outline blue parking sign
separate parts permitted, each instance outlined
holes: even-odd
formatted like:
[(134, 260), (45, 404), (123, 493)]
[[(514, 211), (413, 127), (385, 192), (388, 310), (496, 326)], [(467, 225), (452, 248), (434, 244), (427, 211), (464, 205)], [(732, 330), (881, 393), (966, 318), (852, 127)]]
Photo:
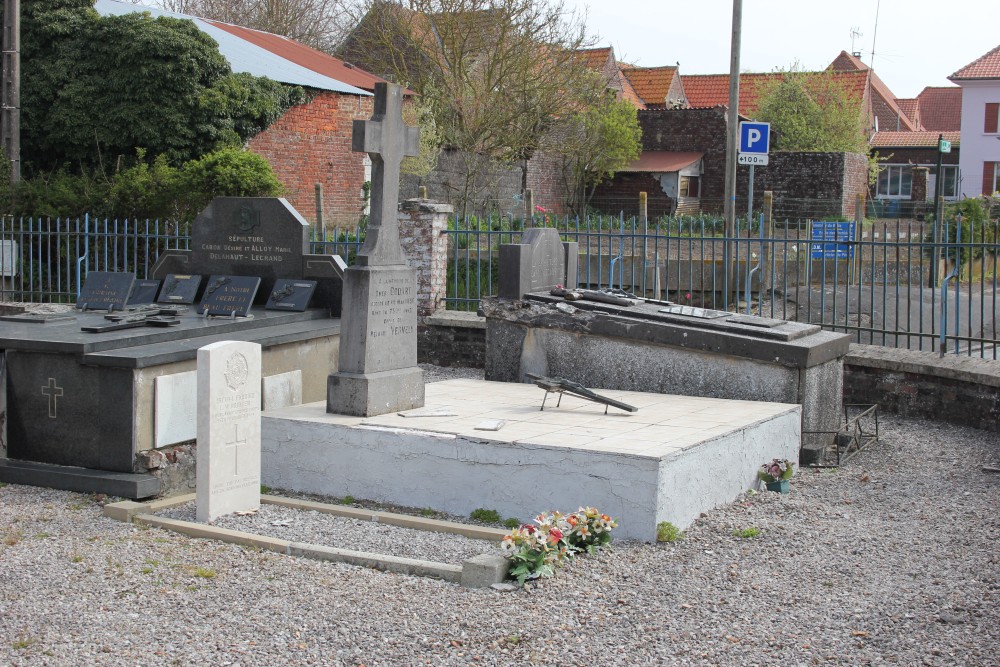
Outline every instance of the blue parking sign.
[(769, 135), (770, 123), (760, 122), (742, 121), (739, 126), (740, 132), (739, 153), (760, 154), (767, 154), (769, 151)]

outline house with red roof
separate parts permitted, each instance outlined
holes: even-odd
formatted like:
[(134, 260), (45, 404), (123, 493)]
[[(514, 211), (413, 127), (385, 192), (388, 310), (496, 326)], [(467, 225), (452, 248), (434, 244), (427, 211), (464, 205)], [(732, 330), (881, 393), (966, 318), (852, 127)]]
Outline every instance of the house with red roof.
[(961, 113), (961, 129), (962, 151), (960, 157), (961, 179), (960, 191), (962, 196), (973, 197), (992, 194), (1000, 191), (1000, 45), (952, 74), (949, 79), (960, 87), (962, 92)]
[(317, 184), (322, 185), (322, 209), (325, 224), (355, 225), (364, 211), (363, 185), (370, 177), (370, 163), (367, 155), (351, 151), (353, 120), (371, 118), (374, 85), (383, 79), (324, 53), (281, 36), (216, 21), (113, 0), (96, 0), (95, 8), (101, 15), (117, 15), (138, 12), (191, 20), (200, 30), (213, 38), (234, 72), (244, 72), (304, 88), (310, 97), (308, 102), (288, 109), (279, 119), (249, 142), (247, 148), (266, 159), (286, 190), (286, 198), (301, 215), (314, 224), (317, 219)]

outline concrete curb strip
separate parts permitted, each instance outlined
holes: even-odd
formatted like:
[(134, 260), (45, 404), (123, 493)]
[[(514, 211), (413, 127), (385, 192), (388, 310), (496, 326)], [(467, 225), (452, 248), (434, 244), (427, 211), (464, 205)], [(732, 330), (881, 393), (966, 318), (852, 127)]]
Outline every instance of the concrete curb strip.
[[(484, 554), (465, 560), (461, 566), (373, 553), (349, 550), (302, 542), (296, 542), (216, 527), (211, 525), (157, 517), (156, 512), (195, 501), (195, 493), (180, 496), (143, 503), (124, 501), (105, 506), (104, 515), (119, 521), (140, 523), (193, 537), (249, 546), (287, 555), (348, 564), (406, 575), (432, 577), (474, 588), (483, 588), (505, 581), (510, 563), (502, 555)], [(498, 541), (507, 533), (501, 530), (392, 513), (330, 505), (317, 502), (262, 495), (261, 502), (308, 511), (312, 510), (338, 516), (388, 524), (413, 529), (459, 534), (473, 538)]]

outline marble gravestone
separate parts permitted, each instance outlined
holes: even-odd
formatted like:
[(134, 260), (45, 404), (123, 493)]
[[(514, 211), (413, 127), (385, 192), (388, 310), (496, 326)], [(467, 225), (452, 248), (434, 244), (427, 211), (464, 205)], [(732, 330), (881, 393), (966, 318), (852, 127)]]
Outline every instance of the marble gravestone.
[(198, 412), (197, 417), (197, 465), (196, 517), (200, 521), (211, 521), (226, 514), (260, 508), (261, 346), (255, 342), (221, 341), (199, 348), (197, 356)]
[(422, 371), (417, 365), (417, 330), (416, 271), (408, 265), (400, 243), (398, 217), (399, 168), (402, 157), (418, 155), (418, 130), (405, 125), (402, 118), (402, 88), (394, 84), (376, 83), (374, 113), (369, 121), (353, 121), (353, 151), (369, 153), (372, 163), (371, 217), (363, 246), (357, 254), (355, 264), (345, 271), (338, 372), (329, 376), (327, 412), (357, 416), (371, 416), (424, 406), (424, 389)]
[(507, 299), (521, 299), (524, 294), (550, 290), (560, 285), (568, 289), (576, 287), (578, 243), (562, 241), (557, 231), (551, 228), (531, 228), (525, 232), (520, 244), (504, 244), (500, 246), (499, 261), (499, 297)]

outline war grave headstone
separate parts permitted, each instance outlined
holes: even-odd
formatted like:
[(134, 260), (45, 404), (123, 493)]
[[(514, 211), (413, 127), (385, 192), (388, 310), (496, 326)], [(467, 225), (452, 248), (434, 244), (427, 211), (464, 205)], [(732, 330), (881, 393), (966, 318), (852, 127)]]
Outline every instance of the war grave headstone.
[(519, 299), (526, 293), (550, 290), (561, 284), (568, 289), (577, 285), (578, 242), (562, 242), (557, 230), (550, 228), (531, 228), (524, 233), (520, 244), (501, 244), (499, 253), (500, 271), (499, 294), (501, 298)]
[(352, 145), (354, 151), (368, 153), (372, 161), (371, 216), (364, 244), (345, 274), (343, 308), (345, 315), (340, 341), (339, 370), (328, 378), (327, 412), (360, 416), (369, 416), (424, 406), (424, 389), (422, 371), (417, 365), (417, 327), (416, 270), (408, 266), (399, 238), (398, 207), (399, 170), (402, 157), (418, 155), (418, 130), (405, 125), (402, 118), (402, 87), (378, 82), (375, 91), (374, 112), (370, 121), (354, 121)]
[[(330, 315), (339, 313), (342, 261), (339, 257), (307, 253), (307, 223), (284, 200), (267, 198), (220, 198), (211, 203), (192, 225), (192, 251), (167, 250), (158, 260), (152, 277), (163, 281), (157, 304), (93, 312), (105, 290), (104, 282), (89, 300), (87, 310), (74, 313), (72, 318), (38, 324), (29, 320), (0, 321), (0, 343), (7, 365), (7, 424), (10, 438), (6, 459), (0, 459), (0, 480), (139, 498), (160, 492), (160, 480), (148, 474), (143, 453), (157, 446), (156, 409), (172, 411), (154, 399), (155, 378), (193, 371), (198, 348), (219, 340), (240, 340), (263, 345), (264, 372), (269, 376), (301, 370), (301, 386), (285, 392), (307, 401), (320, 401), (327, 397), (328, 375), (335, 369), (341, 322)], [(281, 279), (316, 281), (311, 308), (268, 310), (262, 307), (272, 291), (264, 287)], [(187, 307), (203, 298), (201, 294), (222, 277), (225, 281), (206, 298), (204, 307)], [(122, 285), (117, 291), (123, 305), (130, 290)]]
[(155, 303), (161, 284), (160, 280), (141, 279), (134, 282), (126, 306), (132, 306), (150, 304)]
[(90, 271), (87, 276), (77, 301), (77, 308), (81, 310), (124, 310), (135, 280), (135, 275), (131, 273), (123, 273), (99, 271)]
[(163, 286), (158, 296), (157, 302), (161, 303), (185, 305), (193, 304), (199, 292), (202, 281), (202, 275), (185, 275), (167, 274), (163, 281)]
[(228, 513), (258, 509), (260, 505), (260, 482), (261, 348), (259, 344), (236, 341), (220, 341), (200, 348), (197, 355), (198, 409), (196, 517), (200, 521), (211, 521)]

